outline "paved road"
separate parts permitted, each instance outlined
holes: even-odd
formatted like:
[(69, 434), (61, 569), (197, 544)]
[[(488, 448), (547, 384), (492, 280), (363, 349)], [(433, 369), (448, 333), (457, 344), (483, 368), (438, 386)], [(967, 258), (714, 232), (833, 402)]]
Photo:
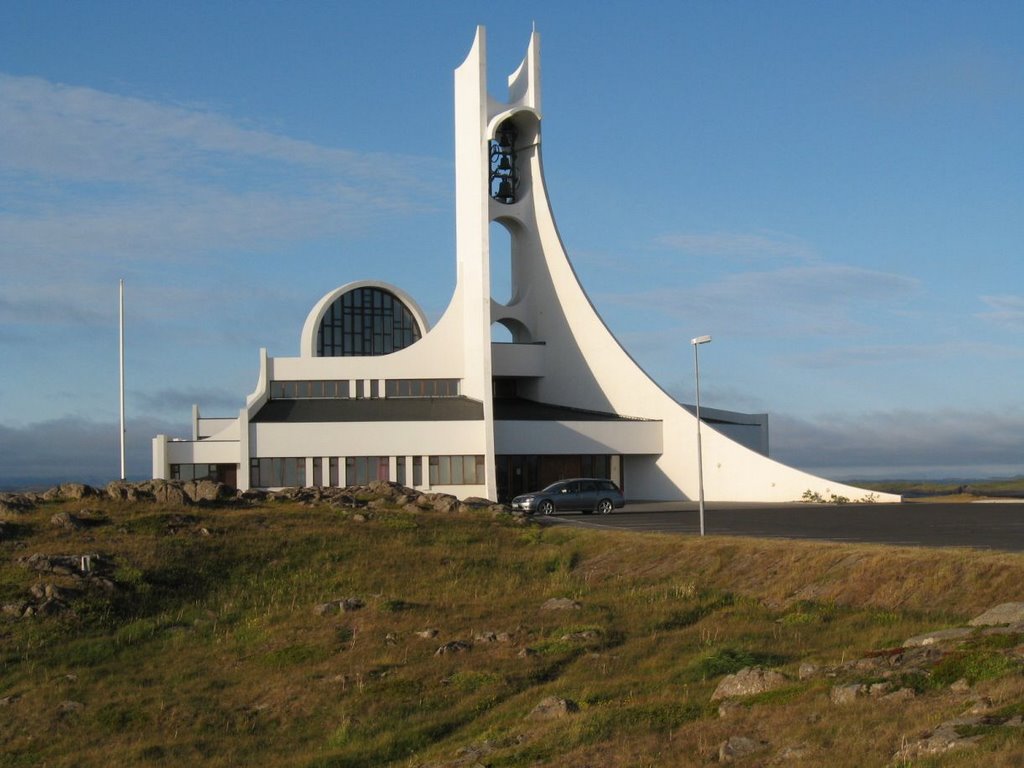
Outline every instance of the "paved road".
[[(807, 539), (847, 542), (868, 542), (915, 546), (944, 547), (962, 546), (1019, 552), (1024, 551), (1024, 501), (1008, 503), (934, 503), (819, 505), (754, 505), (705, 503), (705, 530), (707, 535), (731, 535), (774, 538)], [(650, 532), (660, 532), (696, 535), (699, 531), (699, 517), (696, 503), (631, 504), (609, 516), (595, 516), (566, 513), (543, 519), (544, 523)]]

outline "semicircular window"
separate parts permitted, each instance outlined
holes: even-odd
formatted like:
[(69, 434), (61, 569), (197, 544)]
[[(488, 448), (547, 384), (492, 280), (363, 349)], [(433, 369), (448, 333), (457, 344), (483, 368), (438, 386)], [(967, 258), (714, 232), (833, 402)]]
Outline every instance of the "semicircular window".
[(377, 287), (360, 287), (342, 294), (327, 309), (320, 323), (317, 334), (317, 356), (375, 356), (389, 354), (409, 346), (421, 338), (421, 330), (414, 316), (400, 299), (390, 292)]

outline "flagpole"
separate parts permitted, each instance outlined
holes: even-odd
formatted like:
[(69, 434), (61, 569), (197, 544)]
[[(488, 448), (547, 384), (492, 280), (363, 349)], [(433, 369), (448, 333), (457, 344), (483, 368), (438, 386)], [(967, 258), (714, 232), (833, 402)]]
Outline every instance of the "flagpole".
[(124, 384), (124, 280), (120, 278), (119, 283), (119, 378), (120, 422), (120, 474), (121, 480), (125, 480), (126, 476), (125, 461), (125, 407)]

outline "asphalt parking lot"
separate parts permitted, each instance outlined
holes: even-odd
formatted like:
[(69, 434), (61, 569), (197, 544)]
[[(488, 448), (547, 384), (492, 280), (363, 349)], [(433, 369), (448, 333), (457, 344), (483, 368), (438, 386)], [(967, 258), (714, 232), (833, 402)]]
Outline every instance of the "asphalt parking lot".
[[(747, 536), (763, 538), (820, 540), (838, 542), (867, 542), (905, 546), (966, 547), (1019, 552), (1024, 551), (1024, 501), (985, 503), (923, 503), (820, 505), (812, 504), (705, 504), (705, 535)], [(541, 519), (544, 524), (585, 526), (589, 528), (699, 535), (699, 515), (696, 502), (677, 503), (634, 503), (608, 516), (565, 513)]]

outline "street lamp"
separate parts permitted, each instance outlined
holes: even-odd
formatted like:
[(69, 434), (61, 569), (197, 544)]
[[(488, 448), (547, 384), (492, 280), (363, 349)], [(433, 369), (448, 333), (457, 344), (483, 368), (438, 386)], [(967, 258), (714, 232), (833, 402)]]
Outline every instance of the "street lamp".
[(698, 477), (699, 507), (700, 536), (705, 536), (704, 511), (704, 497), (701, 438), (700, 397), (698, 346), (708, 343), (713, 339), (710, 335), (704, 335), (691, 339), (694, 350), (694, 357), (696, 392), (697, 449)]

